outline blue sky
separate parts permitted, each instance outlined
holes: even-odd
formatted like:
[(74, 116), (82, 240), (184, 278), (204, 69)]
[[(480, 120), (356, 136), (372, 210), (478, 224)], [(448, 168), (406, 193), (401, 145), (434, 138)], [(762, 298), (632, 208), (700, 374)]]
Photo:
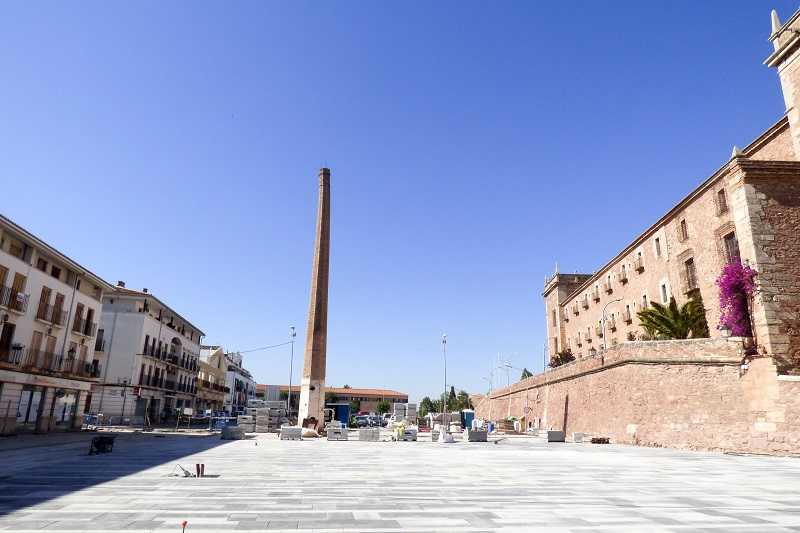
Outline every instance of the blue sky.
[[(544, 327), (541, 284), (558, 260), (563, 271), (593, 271), (729, 158), (732, 145), (744, 146), (785, 112), (777, 75), (761, 63), (771, 51), (769, 9), (775, 7), (785, 21), (797, 3), (783, 0), (771, 3), (718, 1), (622, 2), (273, 2), (7, 3), (0, 18), (0, 168), (4, 200), (0, 211), (108, 280), (148, 288), (207, 332), (207, 341), (240, 350), (286, 341), (290, 324), (299, 328), (296, 361), (301, 361), (308, 303), (318, 167), (332, 167), (333, 215), (328, 356), (329, 384), (395, 388), (416, 398), (442, 390), (441, 333), (448, 334), (448, 380), (457, 387), (480, 392), (497, 353), (517, 367), (541, 368)], [(288, 349), (248, 354), (246, 362), (260, 382), (287, 382)]]

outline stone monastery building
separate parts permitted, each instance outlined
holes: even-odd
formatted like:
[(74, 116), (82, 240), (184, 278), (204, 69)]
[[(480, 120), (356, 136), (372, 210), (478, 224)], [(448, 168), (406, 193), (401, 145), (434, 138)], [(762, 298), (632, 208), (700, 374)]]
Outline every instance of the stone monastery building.
[(766, 65), (777, 70), (786, 104), (787, 113), (742, 150), (734, 147), (732, 155), (716, 172), (593, 274), (555, 274), (545, 282), (543, 294), (546, 306), (548, 349), (550, 356), (568, 350), (578, 358), (595, 354), (603, 348), (604, 337), (610, 347), (625, 341), (641, 339), (643, 332), (636, 314), (652, 302), (668, 303), (672, 296), (681, 304), (694, 295), (701, 297), (705, 305), (711, 337), (719, 337), (719, 293), (715, 282), (725, 265), (737, 257), (757, 270), (758, 289), (752, 311), (755, 338), (761, 353), (772, 355), (780, 373), (800, 373), (800, 10), (782, 25), (773, 11), (771, 40), (775, 50), (765, 61)]

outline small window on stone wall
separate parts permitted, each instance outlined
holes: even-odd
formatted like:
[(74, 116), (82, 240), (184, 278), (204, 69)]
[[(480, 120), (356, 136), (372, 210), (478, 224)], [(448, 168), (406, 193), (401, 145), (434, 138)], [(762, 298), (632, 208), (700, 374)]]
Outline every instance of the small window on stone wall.
[(721, 189), (717, 192), (716, 201), (716, 206), (717, 216), (728, 212), (728, 204), (725, 189)]
[(679, 223), (678, 233), (678, 237), (681, 242), (685, 241), (689, 238), (688, 231), (688, 227), (687, 223), (685, 219), (681, 219)]

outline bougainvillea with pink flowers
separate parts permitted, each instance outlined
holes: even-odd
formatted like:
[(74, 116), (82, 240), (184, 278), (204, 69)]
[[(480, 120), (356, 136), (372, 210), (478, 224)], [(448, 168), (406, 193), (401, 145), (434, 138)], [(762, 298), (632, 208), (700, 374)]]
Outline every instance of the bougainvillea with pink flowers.
[(732, 336), (751, 337), (752, 333), (748, 304), (755, 290), (755, 279), (758, 273), (752, 268), (739, 262), (733, 262), (724, 267), (721, 275), (717, 280), (717, 284), (720, 290), (720, 328), (730, 329)]

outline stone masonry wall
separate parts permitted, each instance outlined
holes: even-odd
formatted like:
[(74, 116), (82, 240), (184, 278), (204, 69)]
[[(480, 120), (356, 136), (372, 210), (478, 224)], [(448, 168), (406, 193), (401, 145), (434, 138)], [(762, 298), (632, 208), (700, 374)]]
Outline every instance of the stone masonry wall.
[(612, 442), (691, 449), (800, 453), (800, 382), (779, 381), (775, 367), (769, 357), (753, 360), (744, 374), (740, 376), (740, 364), (743, 358), (741, 339), (705, 339), (697, 340), (623, 343), (593, 357), (585, 358), (494, 392), (476, 406), (478, 417), (495, 420), (511, 416), (522, 419), (524, 426), (550, 428), (610, 437)]

